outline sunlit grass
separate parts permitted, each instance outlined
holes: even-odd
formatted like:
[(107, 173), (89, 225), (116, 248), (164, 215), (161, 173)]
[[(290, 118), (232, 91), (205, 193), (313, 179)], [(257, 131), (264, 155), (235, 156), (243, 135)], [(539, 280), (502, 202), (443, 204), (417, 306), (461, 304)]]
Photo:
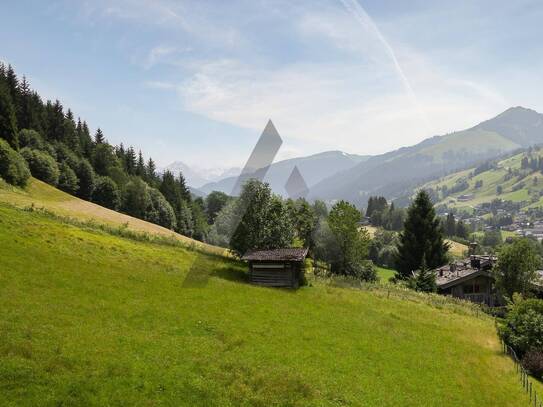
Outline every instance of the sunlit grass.
[(233, 405), (490, 406), (517, 406), (527, 404), (509, 359), (502, 356), (491, 318), (470, 316), (380, 292), (335, 287), (317, 280), (297, 291), (261, 288), (248, 285), (245, 280), (245, 266), (227, 258), (202, 256), (196, 270), (210, 278), (204, 288), (183, 288), (184, 280), (198, 253), (181, 247), (135, 241), (101, 231), (65, 224), (38, 212), (29, 212), (0, 204), (0, 390), (2, 405)]

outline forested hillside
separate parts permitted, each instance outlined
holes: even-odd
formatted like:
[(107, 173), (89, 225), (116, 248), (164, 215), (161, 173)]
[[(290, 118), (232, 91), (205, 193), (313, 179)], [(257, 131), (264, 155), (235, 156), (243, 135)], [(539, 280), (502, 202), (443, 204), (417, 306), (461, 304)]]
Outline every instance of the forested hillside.
[[(107, 141), (107, 136), (99, 127), (92, 135), (86, 122), (58, 100), (44, 102), (38, 93), (32, 89), (25, 77), (19, 78), (12, 67), (0, 64), (0, 137), (23, 156), (33, 176), (75, 196), (156, 224), (200, 240), (204, 239), (208, 226), (203, 199), (193, 199), (181, 173), (175, 174), (168, 172), (158, 175), (152, 158), (145, 158), (141, 151), (136, 152), (132, 146), (112, 145)], [(0, 152), (7, 166), (8, 158), (12, 156), (7, 147), (0, 145)]]

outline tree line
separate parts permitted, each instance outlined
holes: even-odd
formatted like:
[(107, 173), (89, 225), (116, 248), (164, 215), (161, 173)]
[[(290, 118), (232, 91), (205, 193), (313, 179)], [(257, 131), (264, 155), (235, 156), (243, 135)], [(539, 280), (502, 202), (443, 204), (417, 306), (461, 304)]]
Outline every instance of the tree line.
[(31, 89), (26, 77), (19, 78), (11, 66), (0, 65), (0, 175), (5, 181), (24, 187), (30, 175), (75, 196), (156, 224), (200, 240), (204, 240), (214, 215), (217, 195), (213, 195), (208, 201), (193, 197), (188, 188), (182, 173), (174, 174), (167, 172), (159, 175), (153, 158), (146, 159), (141, 151), (137, 152), (132, 146), (126, 147), (122, 144), (115, 146), (109, 143), (100, 127), (92, 135), (86, 121), (76, 117), (72, 111), (64, 107), (59, 100), (44, 102), (38, 93)]

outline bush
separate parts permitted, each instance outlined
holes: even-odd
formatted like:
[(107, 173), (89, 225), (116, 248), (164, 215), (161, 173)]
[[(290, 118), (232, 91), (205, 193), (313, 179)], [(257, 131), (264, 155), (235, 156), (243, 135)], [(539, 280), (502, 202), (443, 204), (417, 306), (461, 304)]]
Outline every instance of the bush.
[(170, 229), (174, 229), (176, 225), (176, 218), (174, 210), (168, 202), (164, 197), (158, 190), (154, 188), (150, 188), (149, 191), (150, 196), (152, 205), (150, 209), (149, 207), (146, 214), (146, 220), (164, 227)]
[(368, 282), (376, 282), (378, 278), (377, 273), (372, 261), (362, 261), (360, 262), (347, 263), (347, 267), (346, 274), (354, 277), (357, 279)]
[(118, 210), (121, 204), (121, 197), (119, 189), (116, 183), (110, 178), (105, 176), (103, 177), (98, 177), (92, 195), (92, 201), (100, 205), (114, 210)]
[(30, 176), (30, 172), (26, 163), (22, 156), (10, 147), (6, 140), (0, 139), (0, 176), (7, 182), (13, 185), (24, 187), (26, 184)]
[(79, 189), (77, 195), (81, 198), (86, 200), (90, 200), (95, 187), (95, 174), (93, 169), (88, 160), (82, 159), (78, 166), (76, 170), (76, 174), (79, 180)]
[(533, 376), (538, 379), (543, 379), (543, 349), (538, 349), (532, 348), (526, 353), (522, 359), (522, 364), (527, 371)]
[(133, 177), (126, 185), (123, 198), (123, 212), (140, 219), (145, 219), (147, 210), (152, 204), (148, 185), (138, 177)]
[(60, 172), (57, 164), (54, 158), (46, 152), (23, 147), (21, 154), (25, 159), (33, 176), (47, 183), (55, 186), (58, 184)]
[(37, 131), (30, 129), (22, 129), (19, 133), (19, 141), (20, 147), (28, 147), (32, 149), (45, 150), (45, 143), (41, 135)]
[(79, 188), (79, 181), (75, 173), (69, 165), (64, 161), (60, 166), (60, 174), (58, 184), (59, 188), (64, 191), (71, 194), (75, 194)]
[(512, 305), (509, 306), (509, 310), (504, 322), (499, 328), (500, 335), (504, 341), (514, 349), (518, 356), (522, 358), (530, 349), (543, 349), (543, 300), (534, 299), (522, 300), (515, 294)]

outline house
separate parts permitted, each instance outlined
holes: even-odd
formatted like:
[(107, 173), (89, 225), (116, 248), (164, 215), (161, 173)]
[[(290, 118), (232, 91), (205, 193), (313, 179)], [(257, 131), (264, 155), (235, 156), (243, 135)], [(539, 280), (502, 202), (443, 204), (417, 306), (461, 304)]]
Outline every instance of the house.
[(458, 195), (457, 201), (460, 202), (464, 202), (469, 201), (473, 199), (474, 199), (474, 194), (464, 194), (459, 196)]
[(467, 259), (456, 261), (446, 266), (434, 270), (439, 293), (491, 306), (495, 306), (496, 300), (494, 285), (494, 279), (492, 275), (492, 268), (498, 258), (491, 256), (472, 255)]
[(304, 277), (304, 262), (308, 252), (308, 248), (279, 248), (281, 249), (261, 250), (248, 251), (241, 259), (248, 262), (249, 268), (249, 278), (251, 283), (264, 286), (287, 287), (298, 288)]

